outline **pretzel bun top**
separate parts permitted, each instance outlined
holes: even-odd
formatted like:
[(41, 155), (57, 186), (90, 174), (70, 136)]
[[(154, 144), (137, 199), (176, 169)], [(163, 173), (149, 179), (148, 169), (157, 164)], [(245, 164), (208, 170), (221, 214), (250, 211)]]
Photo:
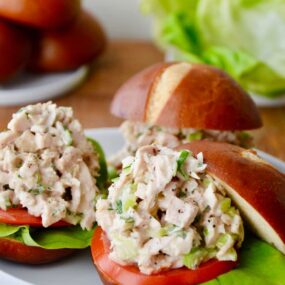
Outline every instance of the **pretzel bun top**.
[(206, 165), (208, 173), (221, 183), (225, 188), (232, 199), (252, 228), (256, 234), (269, 243), (274, 245), (278, 249), (285, 254), (285, 229), (284, 225), (285, 209), (285, 175), (281, 173), (268, 163), (260, 158), (251, 150), (246, 150), (236, 146), (224, 143), (201, 141), (196, 141), (189, 144), (179, 146), (179, 149), (188, 149), (196, 155), (202, 151)]
[(254, 103), (248, 94), (230, 77), (222, 71), (210, 66), (198, 64), (191, 64), (183, 62), (177, 63), (159, 63), (148, 68), (131, 77), (116, 93), (111, 106), (111, 111), (114, 115), (125, 119), (144, 122), (149, 124), (177, 128), (189, 128), (223, 130), (246, 130), (260, 128), (262, 124), (259, 113)]

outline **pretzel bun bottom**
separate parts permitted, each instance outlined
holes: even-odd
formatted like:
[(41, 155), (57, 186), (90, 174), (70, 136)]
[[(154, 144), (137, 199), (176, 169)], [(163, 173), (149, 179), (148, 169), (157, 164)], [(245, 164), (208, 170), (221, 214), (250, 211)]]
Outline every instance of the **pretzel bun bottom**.
[(36, 265), (44, 264), (54, 262), (62, 259), (70, 255), (76, 251), (72, 249), (64, 249), (48, 250), (38, 247), (28, 246), (16, 240), (7, 238), (0, 238), (0, 258), (19, 263), (27, 264)]

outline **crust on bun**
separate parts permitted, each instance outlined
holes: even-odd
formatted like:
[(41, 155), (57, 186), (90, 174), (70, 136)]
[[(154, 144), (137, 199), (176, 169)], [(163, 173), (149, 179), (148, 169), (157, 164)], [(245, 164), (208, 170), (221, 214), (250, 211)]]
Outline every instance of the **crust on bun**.
[(54, 31), (47, 31), (40, 34), (33, 54), (32, 54), (29, 66), (31, 70), (43, 72), (58, 72), (70, 70), (77, 68), (84, 64), (88, 63), (100, 55), (104, 50), (106, 46), (106, 37), (103, 29), (95, 17), (86, 12), (82, 12), (74, 23), (65, 29)]
[(153, 125), (158, 125), (176, 128), (188, 128), (222, 130), (247, 130), (259, 128), (262, 124), (259, 113), (253, 101), (250, 97), (234, 80), (221, 70), (210, 66), (198, 64), (193, 64), (182, 62), (174, 62), (172, 63), (160, 63), (152, 66), (131, 77), (116, 93), (111, 106), (111, 111), (114, 115), (125, 119), (144, 122)]
[(204, 141), (196, 141), (189, 144), (179, 146), (179, 149), (187, 149), (191, 151), (196, 155), (202, 151), (207, 166), (208, 172), (214, 177), (223, 185), (234, 202), (257, 235), (268, 243), (273, 245), (285, 255), (285, 229), (284, 225), (285, 209), (285, 175), (281, 173), (268, 163), (257, 156), (254, 151), (246, 150), (230, 144)]
[(60, 260), (72, 254), (76, 250), (72, 249), (64, 249), (48, 250), (38, 247), (28, 246), (16, 240), (11, 239), (7, 238), (0, 238), (0, 258), (19, 263), (29, 264), (33, 265), (37, 265), (44, 264)]
[(7, 0), (0, 0), (0, 16), (9, 20), (22, 24), (37, 28), (48, 29), (53, 29), (61, 27), (68, 24), (74, 20), (77, 15), (79, 11), (80, 5), (80, 0)]

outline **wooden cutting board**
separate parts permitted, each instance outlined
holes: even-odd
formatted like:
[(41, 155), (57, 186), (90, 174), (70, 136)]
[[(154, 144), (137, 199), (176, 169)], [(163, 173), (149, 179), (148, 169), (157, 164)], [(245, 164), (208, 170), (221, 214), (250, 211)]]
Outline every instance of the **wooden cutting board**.
[[(152, 44), (148, 42), (138, 41), (115, 41), (110, 43), (108, 49), (102, 58), (97, 61), (93, 66), (88, 79), (79, 88), (62, 98), (55, 100), (57, 104), (73, 107), (76, 115), (85, 128), (108, 127), (119, 126), (122, 120), (112, 117), (109, 111), (109, 106), (114, 93), (121, 84), (134, 73), (152, 64), (163, 60), (163, 54)], [(285, 107), (278, 108), (260, 109), (264, 125), (262, 129), (252, 132), (255, 139), (256, 146), (260, 149), (285, 160)], [(0, 128), (5, 128), (11, 116), (19, 107), (0, 107)]]

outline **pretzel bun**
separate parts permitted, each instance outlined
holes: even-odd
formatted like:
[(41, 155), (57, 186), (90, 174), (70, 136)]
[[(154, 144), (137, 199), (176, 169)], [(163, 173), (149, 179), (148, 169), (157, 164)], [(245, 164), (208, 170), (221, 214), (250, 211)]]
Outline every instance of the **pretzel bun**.
[(31, 58), (30, 65), (31, 70), (44, 72), (57, 72), (71, 70), (77, 68), (82, 65), (88, 63), (100, 55), (106, 46), (106, 38), (103, 30), (95, 18), (86, 12), (82, 12), (76, 21), (70, 26), (65, 29), (56, 31), (46, 31), (39, 35), (38, 43)]
[(246, 221), (250, 224), (257, 235), (268, 243), (273, 245), (285, 255), (285, 229), (284, 225), (285, 209), (285, 175), (281, 173), (268, 163), (257, 156), (254, 151), (246, 150), (236, 146), (224, 143), (201, 141), (196, 141), (192, 143), (180, 146), (179, 149), (187, 149), (191, 151), (196, 155), (202, 151), (207, 167), (207, 171), (224, 186), (230, 196), (243, 215)]
[(51, 29), (58, 28), (69, 23), (74, 20), (78, 13), (80, 6), (80, 0), (0, 0), (0, 16), (15, 22), (37, 28), (46, 29)]
[(28, 246), (16, 240), (11, 239), (7, 238), (0, 238), (0, 258), (19, 263), (30, 264), (35, 265), (44, 264), (56, 261), (64, 258), (72, 254), (76, 250), (70, 249), (64, 249), (48, 250), (38, 247)]
[(0, 20), (0, 83), (8, 80), (17, 74), (26, 64), (30, 55), (32, 46), (31, 42), (25, 31), (21, 30), (21, 29), (2, 20)]
[(223, 130), (247, 130), (261, 127), (262, 123), (257, 109), (254, 103), (248, 94), (230, 77), (222, 71), (211, 66), (181, 62), (179, 63), (160, 63), (152, 66), (142, 71), (129, 79), (116, 93), (111, 106), (111, 112), (116, 116), (135, 121), (139, 121), (155, 125), (177, 128), (189, 128)]

